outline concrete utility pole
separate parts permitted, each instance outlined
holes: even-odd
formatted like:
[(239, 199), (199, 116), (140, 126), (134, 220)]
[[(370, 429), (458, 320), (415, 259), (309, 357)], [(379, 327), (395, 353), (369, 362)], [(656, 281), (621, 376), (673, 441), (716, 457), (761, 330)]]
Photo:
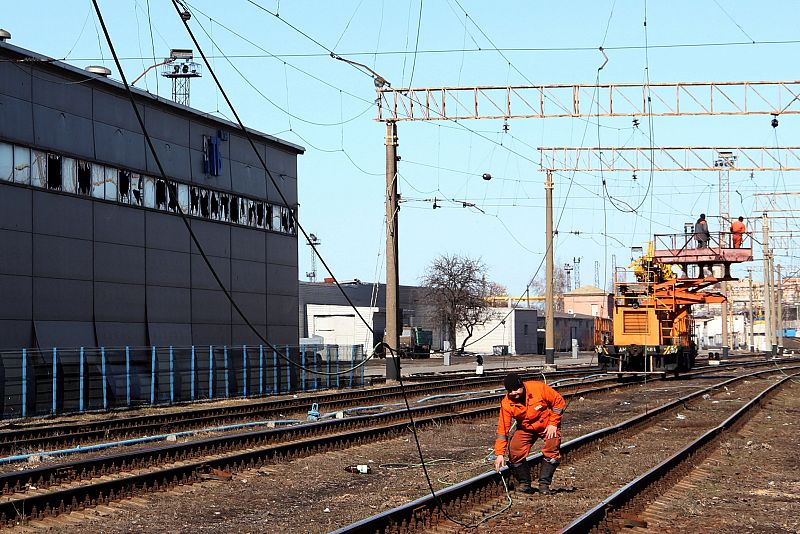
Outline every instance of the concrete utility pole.
[(772, 299), (769, 281), (771, 268), (770, 267), (769, 236), (769, 220), (767, 214), (763, 212), (762, 217), (763, 262), (764, 304), (765, 338), (765, 351), (771, 350), (773, 341), (772, 310), (771, 298)]
[(775, 273), (774, 256), (771, 250), (770, 252), (769, 261), (769, 273), (770, 295), (770, 303), (771, 317), (770, 321), (771, 329), (771, 352), (774, 357), (777, 353), (777, 336), (776, 332), (777, 328), (777, 320), (776, 305), (777, 301), (776, 294), (776, 284)]
[(386, 246), (386, 266), (387, 270), (386, 287), (386, 326), (384, 340), (387, 346), (386, 355), (386, 377), (390, 380), (398, 380), (400, 372), (399, 343), (399, 276), (398, 253), (398, 204), (397, 181), (397, 147), (398, 143), (396, 122), (390, 121), (386, 123), (386, 223), (387, 227)]
[(752, 269), (748, 267), (749, 295), (748, 309), (749, 313), (749, 347), (751, 353), (755, 352), (754, 339), (754, 320), (753, 303), (754, 299), (753, 288)]
[(779, 263), (777, 266), (777, 289), (776, 293), (777, 299), (776, 311), (777, 335), (777, 354), (782, 354), (783, 352), (783, 290), (782, 267)]
[(554, 364), (555, 345), (554, 338), (554, 290), (553, 286), (554, 268), (553, 231), (553, 215), (552, 204), (553, 182), (552, 171), (547, 170), (546, 175), (545, 189), (546, 197), (546, 285), (545, 298), (546, 302), (545, 307), (546, 318), (545, 323), (545, 364)]

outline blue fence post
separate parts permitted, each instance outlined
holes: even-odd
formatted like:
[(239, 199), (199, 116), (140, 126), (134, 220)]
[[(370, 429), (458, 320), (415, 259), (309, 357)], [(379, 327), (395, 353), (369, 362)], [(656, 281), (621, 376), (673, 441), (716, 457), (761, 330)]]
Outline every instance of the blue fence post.
[(155, 404), (155, 398), (156, 376), (156, 347), (152, 345), (151, 352), (151, 381), (150, 404), (151, 406)]
[(53, 347), (52, 355), (53, 359), (52, 366), (52, 413), (55, 414), (57, 407), (57, 348)]
[(213, 345), (209, 345), (209, 399), (213, 399), (213, 375), (214, 371), (213, 366), (214, 362), (213, 355)]
[[(329, 375), (323, 378), (318, 372), (315, 376), (315, 380), (316, 388), (319, 389), (323, 387), (323, 379), (325, 382), (325, 387), (328, 387), (329, 379)], [(315, 366), (315, 370), (319, 372), (322, 366), (318, 361), (317, 356), (320, 351), (320, 347), (316, 345), (313, 346)]]
[(326, 369), (327, 374), (326, 381), (326, 387), (329, 388), (331, 387), (331, 377), (332, 379), (331, 370), (331, 366), (330, 347), (326, 345), (325, 347)]
[(191, 353), (190, 364), (191, 376), (190, 383), (191, 381), (190, 392), (190, 400), (193, 401), (195, 400), (195, 374), (196, 358), (195, 347), (193, 344), (191, 347)]
[(291, 369), (291, 364), (287, 363), (291, 361), (288, 343), (286, 346), (287, 369), (287, 392), (290, 392), (292, 390), (291, 375), (292, 367)]
[(170, 392), (170, 404), (174, 404), (174, 365), (173, 348), (171, 344), (169, 347), (169, 370)]
[[(360, 372), (361, 378), (360, 385), (363, 386), (365, 385), (365, 369), (366, 365), (365, 364), (360, 366)], [(361, 358), (360, 363), (363, 363), (366, 359), (366, 354), (364, 350), (364, 349), (363, 345), (360, 354)]]
[(103, 396), (103, 409), (108, 410), (107, 384), (106, 379), (106, 363), (105, 352), (104, 347), (101, 347), (101, 379)]
[(273, 351), (273, 390), (275, 394), (280, 393), (278, 378), (279, 380), (278, 369), (278, 361), (277, 352), (274, 348)]
[(21, 364), (22, 380), (22, 388), (21, 397), (22, 403), (21, 410), (21, 414), (24, 419), (27, 415), (27, 352), (24, 347), (22, 350), (22, 360)]
[(259, 395), (263, 395), (263, 366), (264, 360), (263, 349), (263, 345), (259, 345)]
[(79, 412), (84, 412), (84, 347), (80, 347), (79, 358)]
[(229, 398), (229, 376), (228, 353), (228, 348), (226, 344), (223, 348), (224, 366), (225, 391), (225, 398)]
[(336, 347), (335, 355), (336, 359), (335, 361), (336, 385), (336, 386), (338, 390), (341, 386), (341, 382), (339, 354), (339, 346)]
[(243, 397), (247, 397), (248, 392), (247, 389), (248, 384), (247, 363), (247, 346), (243, 344), (242, 348), (243, 352)]
[(356, 372), (356, 367), (355, 369), (356, 361), (356, 357), (357, 345), (353, 345), (351, 348), (351, 360), (349, 382), (349, 387), (351, 390), (354, 386), (354, 376)]
[(300, 387), (301, 391), (306, 391), (306, 346), (300, 346), (301, 366), (301, 370)]
[(131, 386), (130, 363), (130, 355), (129, 346), (125, 346), (125, 366), (126, 388), (126, 404), (129, 408), (131, 405)]

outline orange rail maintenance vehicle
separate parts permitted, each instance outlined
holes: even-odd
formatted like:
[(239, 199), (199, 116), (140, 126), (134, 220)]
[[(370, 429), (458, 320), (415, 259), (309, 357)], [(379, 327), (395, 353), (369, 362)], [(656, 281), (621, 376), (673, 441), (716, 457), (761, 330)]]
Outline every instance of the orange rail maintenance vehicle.
[[(693, 233), (656, 235), (643, 256), (633, 262), (628, 269), (620, 268), (614, 274), (613, 338), (596, 347), (599, 364), (615, 372), (681, 372), (692, 368), (697, 354), (697, 346), (693, 338), (693, 324), (691, 309), (692, 305), (721, 303), (726, 301), (726, 296), (711, 289), (722, 282), (735, 280), (730, 273), (731, 264), (752, 260), (752, 235), (746, 233), (740, 247), (733, 248), (731, 233), (723, 232), (711, 236), (711, 241), (706, 248), (694, 248)], [(680, 273), (674, 272), (673, 267), (679, 268)]]

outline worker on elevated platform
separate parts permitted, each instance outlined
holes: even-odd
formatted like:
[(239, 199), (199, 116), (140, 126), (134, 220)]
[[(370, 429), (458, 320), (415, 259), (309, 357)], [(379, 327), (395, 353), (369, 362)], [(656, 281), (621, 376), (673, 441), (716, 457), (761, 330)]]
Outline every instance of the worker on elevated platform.
[(699, 219), (696, 221), (694, 229), (694, 236), (697, 242), (697, 248), (700, 249), (707, 248), (710, 240), (710, 234), (705, 214), (701, 213)]
[(744, 219), (741, 215), (737, 221), (733, 222), (730, 229), (732, 236), (733, 248), (741, 248), (742, 244), (743, 236), (746, 232), (746, 227), (744, 223)]
[[(506, 464), (506, 448), (508, 448), (509, 467), (519, 483), (518, 488), (521, 492), (531, 493), (535, 491), (531, 486), (531, 468), (527, 461), (532, 446), (538, 438), (543, 440), (542, 453), (542, 460), (539, 477), (539, 492), (544, 495), (551, 495), (550, 486), (554, 472), (560, 461), (561, 434), (560, 429), (561, 420), (566, 404), (562, 396), (551, 387), (542, 382), (532, 381), (523, 382), (517, 373), (511, 373), (503, 379), (507, 395), (502, 399), (494, 449), (496, 454), (495, 467), (498, 471)], [(515, 419), (517, 428), (509, 440), (509, 433)]]

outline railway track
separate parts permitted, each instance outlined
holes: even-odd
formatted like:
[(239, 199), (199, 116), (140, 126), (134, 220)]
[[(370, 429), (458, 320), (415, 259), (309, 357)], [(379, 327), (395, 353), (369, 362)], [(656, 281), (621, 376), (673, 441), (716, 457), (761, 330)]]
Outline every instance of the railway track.
[[(336, 530), (336, 534), (386, 533), (401, 534), (424, 532), (446, 533), (468, 531), (451, 519), (463, 524), (474, 525), (483, 519), (491, 518), (482, 526), (489, 532), (503, 532), (520, 528), (521, 519), (512, 514), (501, 514), (506, 505), (506, 490), (501, 477), (490, 470), (473, 478), (437, 491), (436, 496), (428, 495), (404, 505)], [(645, 431), (648, 426), (659, 424), (659, 418), (674, 417), (674, 412), (685, 408), (687, 404), (695, 402), (719, 388), (731, 387), (735, 384), (740, 388), (750, 380), (749, 389), (755, 388), (756, 377), (780, 374), (787, 371), (767, 369), (730, 379), (696, 391), (648, 412), (618, 424), (581, 436), (562, 445), (562, 451), (568, 459), (569, 465), (580, 462), (583, 455), (597, 454), (603, 443), (620, 442), (624, 439), (633, 440), (633, 436)], [(537, 524), (537, 513), (525, 512), (526, 500), (536, 500), (513, 493), (515, 510), (522, 505), (524, 521), (533, 521), (538, 531), (556, 531), (573, 518), (563, 516), (561, 524), (555, 513), (548, 508), (538, 510), (557, 524)], [(599, 514), (606, 507), (607, 503), (594, 506), (595, 514)], [(711, 430), (705, 428), (703, 435), (711, 431), (719, 425), (706, 421)], [(608, 462), (607, 456), (600, 456), (604, 460), (593, 459), (592, 464)], [(541, 455), (537, 453), (528, 459), (537, 462)], [(577, 527), (571, 532), (588, 532), (592, 527), (586, 530)], [(630, 456), (625, 456), (625, 461), (630, 461)], [(703, 437), (691, 441), (703, 441)]]
[[(225, 471), (240, 470), (323, 451), (343, 448), (374, 440), (385, 439), (408, 431), (408, 414), (403, 410), (383, 414), (301, 425), (289, 428), (244, 433), (110, 455), (0, 475), (0, 482), (4, 495), (0, 501), (0, 519), (5, 524), (18, 524), (32, 518), (43, 518), (74, 510), (78, 510), (148, 491), (161, 490), (177, 484), (190, 483), (202, 479), (203, 474), (215, 469)], [(481, 418), (494, 415), (500, 395), (488, 395), (480, 398), (445, 403), (413, 410), (418, 425), (422, 426), (468, 418)], [(614, 384), (603, 387), (589, 388), (573, 387), (575, 394), (583, 396), (621, 386)], [(717, 372), (725, 368), (715, 367), (695, 373)]]
[[(134, 416), (121, 412), (118, 417), (98, 419), (91, 421), (72, 420), (62, 423), (50, 424), (46, 422), (0, 431), (0, 455), (5, 456), (36, 452), (42, 449), (53, 450), (83, 446), (101, 441), (130, 439), (153, 434), (163, 435), (183, 431), (247, 423), (257, 421), (277, 420), (293, 415), (305, 418), (314, 403), (322, 413), (338, 411), (360, 405), (389, 404), (403, 399), (400, 385), (370, 389), (324, 392), (299, 397), (255, 402), (238, 402), (222, 406), (207, 407)], [(406, 395), (420, 397), (500, 386), (503, 374), (497, 374), (493, 376), (449, 379), (438, 378), (434, 383), (424, 382), (405, 385)], [(550, 381), (591, 375), (599, 372), (598, 368), (593, 368), (544, 373)], [(528, 378), (541, 377), (539, 372), (522, 373)]]
[(716, 447), (721, 435), (742, 424), (757, 411), (766, 400), (800, 373), (794, 373), (783, 377), (777, 382), (764, 389), (726, 419), (703, 434), (645, 473), (631, 481), (563, 529), (562, 534), (582, 534), (592, 532), (618, 532), (635, 527), (647, 527), (647, 522), (639, 517), (639, 513), (646, 505), (675, 484), (679, 478), (684, 476), (712, 450)]

